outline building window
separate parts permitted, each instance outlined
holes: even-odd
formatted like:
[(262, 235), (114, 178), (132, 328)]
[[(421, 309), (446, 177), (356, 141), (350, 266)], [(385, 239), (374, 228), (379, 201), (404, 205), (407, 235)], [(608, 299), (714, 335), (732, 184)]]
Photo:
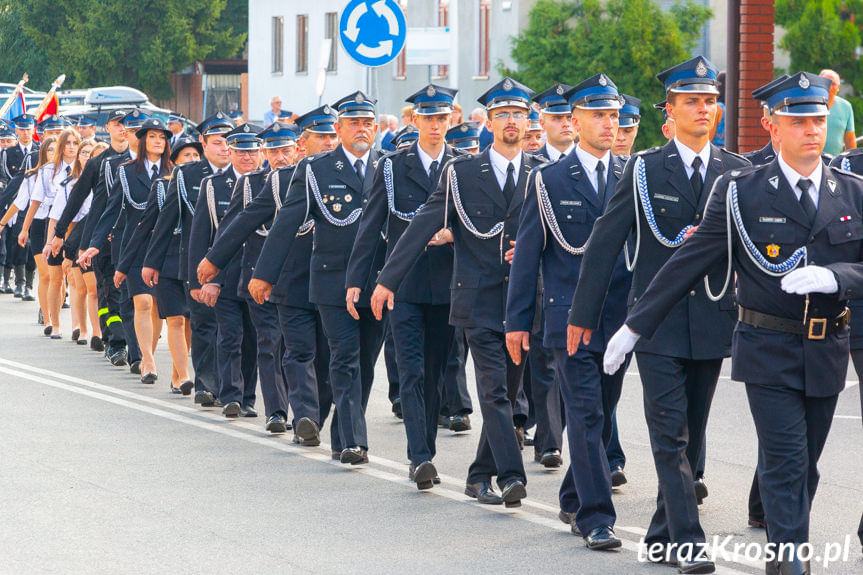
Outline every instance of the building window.
[(325, 13), (325, 39), (330, 40), (330, 52), (327, 67), (327, 72), (337, 72), (338, 36), (338, 13), (334, 12)]
[(283, 73), (284, 38), (284, 17), (272, 17), (272, 73)]
[(478, 0), (479, 4), (478, 17), (478, 32), (477, 39), (478, 43), (477, 56), (477, 76), (485, 77), (489, 76), (490, 70), (490, 56), (489, 52), (490, 44), (491, 16), (491, 0)]
[[(449, 0), (438, 0), (438, 4), (437, 23), (439, 27), (448, 27)], [(443, 79), (448, 76), (448, 65), (437, 65), (436, 77)]]
[(304, 15), (297, 15), (297, 30), (296, 39), (297, 43), (296, 56), (296, 73), (308, 73), (308, 14)]
[[(406, 43), (395, 60), (394, 65), (394, 75), (395, 79), (403, 80), (406, 79)], [(407, 14), (407, 0), (398, 0), (398, 4), (402, 9), (406, 16)]]

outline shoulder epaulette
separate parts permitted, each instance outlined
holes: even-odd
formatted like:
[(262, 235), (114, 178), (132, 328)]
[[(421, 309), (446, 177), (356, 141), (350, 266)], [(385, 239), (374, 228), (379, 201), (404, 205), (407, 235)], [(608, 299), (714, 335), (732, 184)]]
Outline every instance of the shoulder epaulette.
[(770, 165), (769, 163), (767, 164), (750, 165), (736, 168), (722, 174), (723, 175), (727, 175), (732, 178), (749, 175), (766, 167)]
[(663, 149), (663, 146), (656, 146), (651, 148), (637, 152), (632, 156), (643, 156), (659, 152)]
[(734, 152), (728, 150), (724, 148), (720, 148), (720, 151), (725, 154), (744, 160), (749, 161), (744, 155)]
[(826, 166), (830, 169), (841, 174), (846, 176), (850, 176), (858, 180), (863, 181), (863, 175), (858, 174), (854, 172), (842, 169), (838, 166)]

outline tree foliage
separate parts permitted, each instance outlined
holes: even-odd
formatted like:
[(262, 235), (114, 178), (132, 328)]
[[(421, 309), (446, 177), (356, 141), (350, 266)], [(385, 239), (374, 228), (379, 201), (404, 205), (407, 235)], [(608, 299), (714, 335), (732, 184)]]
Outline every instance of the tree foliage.
[(789, 73), (803, 70), (817, 73), (824, 68), (832, 68), (853, 85), (856, 91), (863, 91), (863, 74), (855, 53), (856, 47), (861, 44), (861, 30), (853, 21), (855, 15), (863, 19), (863, 0), (776, 0), (775, 22), (788, 30), (780, 43), (780, 47), (788, 52), (791, 60)]
[(637, 143), (638, 149), (665, 142), (660, 131), (663, 116), (651, 106), (664, 99), (664, 88), (655, 78), (655, 74), (688, 58), (702, 27), (711, 15), (709, 9), (689, 1), (675, 6), (669, 11), (663, 11), (655, 0), (539, 0), (530, 11), (528, 25), (512, 42), (512, 57), (518, 69), (501, 71), (538, 90), (543, 90), (557, 82), (575, 84), (602, 71), (612, 79), (620, 91), (642, 99), (642, 120)]
[[(237, 55), (245, 43), (246, 31), (236, 32), (232, 22), (219, 20), (229, 0), (55, 0), (0, 0), (0, 51), (4, 56), (0, 65), (0, 75), (16, 80), (26, 70), (34, 80), (31, 84), (43, 90), (59, 72), (67, 75), (66, 87), (86, 87), (119, 84), (129, 85), (141, 89), (154, 98), (170, 97), (170, 74), (207, 57), (227, 58)], [(232, 2), (228, 12), (236, 21), (238, 12), (247, 6), (247, 0)]]

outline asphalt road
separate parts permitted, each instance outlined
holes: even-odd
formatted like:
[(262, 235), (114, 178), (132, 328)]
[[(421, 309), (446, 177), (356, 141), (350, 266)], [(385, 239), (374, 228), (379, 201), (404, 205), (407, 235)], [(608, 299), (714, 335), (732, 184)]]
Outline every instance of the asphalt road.
[[(68, 340), (50, 341), (35, 323), (37, 307), (0, 295), (0, 392), (4, 413), (0, 421), (0, 573), (255, 573), (507, 573), (650, 574), (677, 573), (675, 568), (639, 562), (638, 545), (654, 509), (656, 478), (648, 443), (638, 376), (630, 370), (617, 413), (629, 482), (615, 494), (619, 533), (625, 548), (616, 552), (591, 552), (557, 520), (557, 493), (563, 470), (548, 471), (533, 461), (531, 447), (524, 451), (529, 497), (519, 510), (479, 505), (461, 494), (482, 421), (477, 410), (472, 417), (474, 430), (462, 435), (440, 430), (436, 462), (443, 484), (421, 494), (409, 480), (403, 428), (390, 412), (383, 357), (379, 363), (368, 414), (371, 465), (352, 469), (330, 460), (326, 424), (320, 448), (301, 448), (291, 444), (290, 433), (274, 437), (264, 431), (263, 401), (258, 399), (261, 418), (226, 421), (217, 410), (196, 409), (191, 399), (169, 394), (170, 357), (163, 341), (156, 358), (164, 380), (145, 388), (127, 369), (111, 367), (101, 355)], [(754, 428), (742, 385), (729, 380), (730, 362), (725, 364), (709, 424), (706, 480), (711, 493), (700, 510), (707, 538), (731, 539), (717, 564), (719, 573), (763, 573), (762, 563), (732, 552), (735, 544), (763, 543), (764, 534), (747, 526), (746, 499), (757, 456)], [(818, 556), (827, 543), (847, 544), (847, 560), (815, 568), (815, 573), (863, 573), (863, 555), (855, 534), (863, 507), (863, 453), (859, 393), (855, 380), (841, 396), (834, 425), (821, 462), (821, 483), (812, 516), (811, 537)], [(70, 333), (68, 314), (63, 317), (66, 334)]]

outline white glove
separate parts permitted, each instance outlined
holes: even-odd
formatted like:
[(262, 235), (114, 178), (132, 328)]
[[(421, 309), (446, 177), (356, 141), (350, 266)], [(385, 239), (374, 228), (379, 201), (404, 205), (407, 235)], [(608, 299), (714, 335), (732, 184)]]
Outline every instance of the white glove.
[(624, 362), (626, 355), (632, 351), (640, 336), (634, 332), (624, 324), (614, 335), (608, 343), (606, 349), (603, 360), (604, 368), (605, 373), (609, 375), (615, 374)]
[(802, 295), (813, 293), (817, 293), (832, 294), (837, 292), (839, 288), (837, 280), (834, 274), (831, 270), (819, 266), (812, 265), (796, 269), (783, 277), (781, 281), (781, 287), (786, 293)]

